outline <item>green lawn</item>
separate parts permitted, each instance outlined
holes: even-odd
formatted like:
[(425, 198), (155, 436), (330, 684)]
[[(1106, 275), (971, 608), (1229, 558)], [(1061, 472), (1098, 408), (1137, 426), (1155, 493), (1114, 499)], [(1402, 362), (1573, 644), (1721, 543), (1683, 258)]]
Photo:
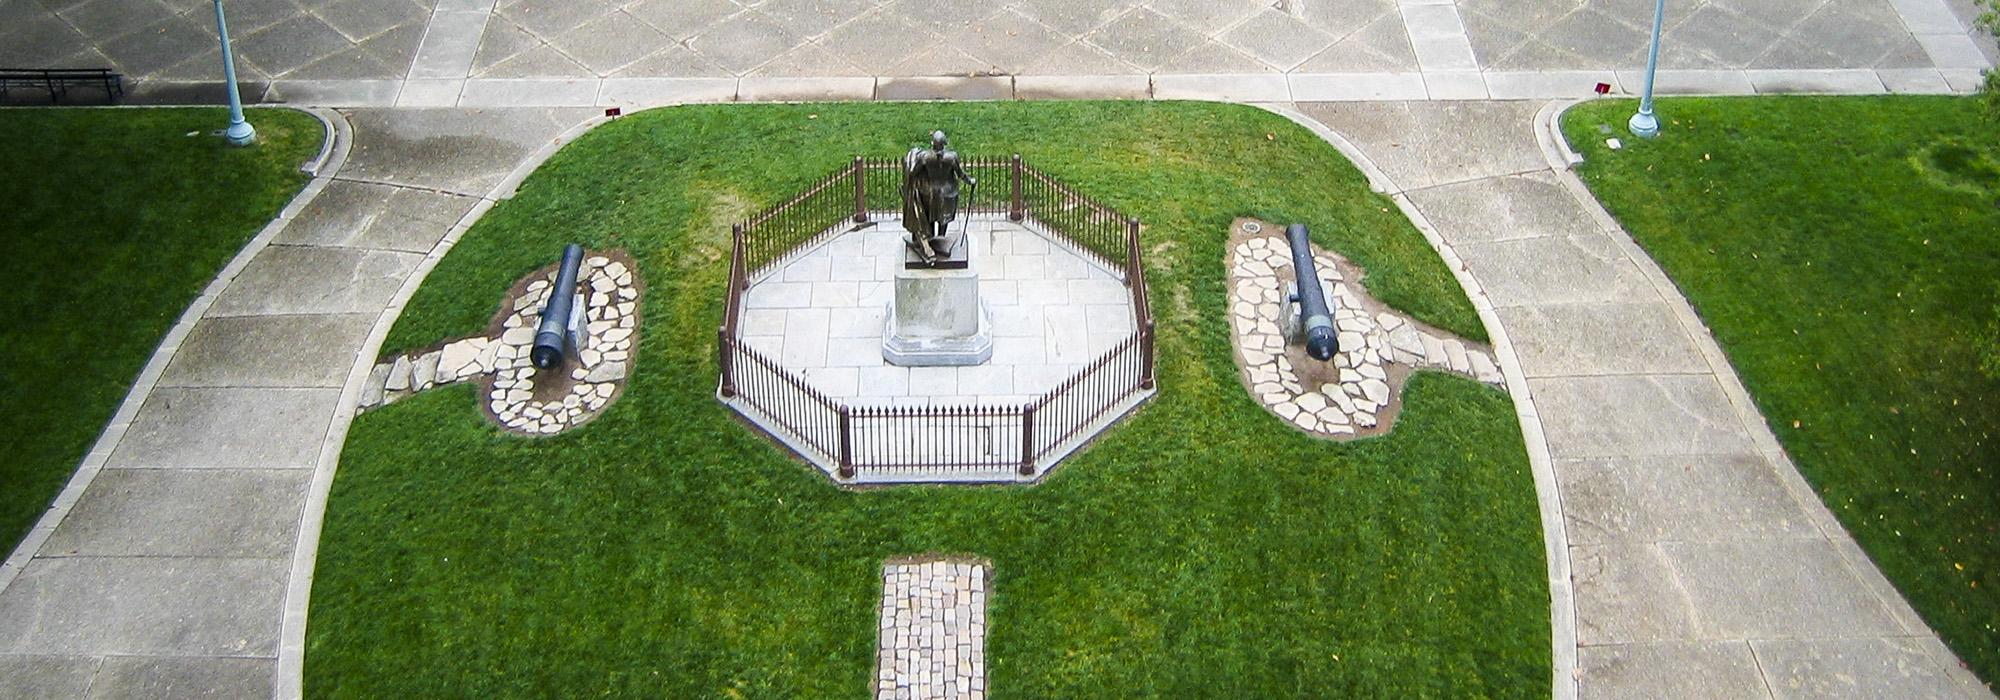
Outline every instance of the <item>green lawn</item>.
[(0, 551), (11, 551), (63, 486), (113, 414), (165, 333), (223, 265), (293, 197), (308, 178), (297, 169), (320, 147), (322, 126), (308, 114), (287, 110), (257, 110), (251, 115), (261, 138), (256, 148), (234, 149), (207, 133), (226, 124), (226, 113), (218, 109), (0, 109), (0, 279), (7, 280), (7, 321), (0, 324), (0, 432), (9, 448), (0, 463)]
[[(995, 563), (987, 651), (995, 697), (1107, 697), (1546, 696), (1550, 690), (1548, 593), (1533, 483), (1509, 399), (1498, 391), (1446, 375), (1420, 374), (1391, 436), (1347, 444), (1324, 443), (1287, 428), (1240, 389), (1226, 333), (1224, 243), (1234, 216), (1314, 222), (1316, 236), (1369, 268), (1371, 289), (1415, 316), (1467, 336), (1484, 337), (1468, 302), (1420, 235), (1332, 147), (1283, 119), (1251, 108), (1193, 103), (977, 103), (688, 107), (643, 112), (600, 127), (561, 152), (466, 236), (430, 277), (390, 336), (391, 351), (481, 330), (508, 283), (552, 258), (563, 241), (631, 250), (647, 282), (644, 334), (632, 385), (605, 416), (574, 433), (543, 441), (509, 437), (482, 420), (469, 387), (436, 390), (359, 417), (350, 433), (327, 513), (307, 632), (306, 681), (310, 695), (344, 697), (866, 697), (871, 683), (881, 561), (934, 551), (979, 555)], [(1161, 392), (1153, 402), (1039, 486), (845, 490), (750, 432), (713, 398), (728, 224), (861, 154), (897, 154), (942, 125), (968, 154), (1022, 153), (1039, 166), (1145, 222), (1152, 300), (1159, 317)]]
[(2000, 128), (1974, 99), (1916, 97), (1800, 98), (1662, 100), (1663, 133), (1654, 141), (1625, 138), (1623, 151), (1607, 150), (1599, 124), (1623, 125), (1630, 101), (1594, 102), (1571, 110), (1564, 131), (1587, 158), (1579, 171), (1602, 201), (1671, 276), (1710, 326), (1788, 452), (1848, 530), (1946, 642), (1984, 679), (2000, 678), (2000, 384), (1977, 370), (2000, 297), (2000, 193), (1978, 164), (2000, 162)]

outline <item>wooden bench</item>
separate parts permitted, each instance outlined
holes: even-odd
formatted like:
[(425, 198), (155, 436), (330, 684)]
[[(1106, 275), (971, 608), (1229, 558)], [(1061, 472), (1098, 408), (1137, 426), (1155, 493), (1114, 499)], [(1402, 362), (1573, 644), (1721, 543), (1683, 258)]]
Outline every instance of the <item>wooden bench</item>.
[(48, 91), (51, 104), (59, 103), (72, 87), (96, 88), (103, 90), (108, 101), (115, 102), (124, 95), (122, 75), (107, 69), (26, 69), (0, 68), (0, 98), (5, 98), (12, 89), (39, 89)]

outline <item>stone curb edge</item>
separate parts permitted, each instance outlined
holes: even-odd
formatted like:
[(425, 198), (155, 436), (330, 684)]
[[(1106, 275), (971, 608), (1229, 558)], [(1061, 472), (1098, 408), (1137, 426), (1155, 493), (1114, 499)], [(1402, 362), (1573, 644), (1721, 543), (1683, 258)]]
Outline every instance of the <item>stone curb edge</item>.
[(1584, 160), (1571, 146), (1561, 130), (1561, 120), (1570, 109), (1589, 100), (1553, 100), (1537, 114), (1535, 132), (1550, 167), (1574, 199), (1619, 246), (1624, 255), (1639, 269), (1692, 339), (1759, 453), (1772, 462), (1789, 496), (1798, 503), (1821, 534), (1835, 546), (1845, 564), (1908, 633), (1919, 638), (1927, 653), (1970, 697), (1995, 697), (1941, 640), (1863, 552), (1791, 460), (1712, 333), (1679, 287), (1594, 196), (1572, 168)]
[(297, 700), (303, 696), (303, 659), (309, 599), (328, 499), (346, 437), (357, 412), (358, 399), (390, 330), (427, 276), (470, 228), (500, 201), (511, 197), (520, 182), (568, 143), (612, 118), (599, 115), (569, 128), (521, 161), (444, 235), (406, 280), (378, 316), (356, 357), (344, 384), (308, 487), (285, 593), (272, 697), (282, 700)]
[(1552, 695), (1556, 700), (1574, 700), (1578, 697), (1576, 615), (1567, 533), (1559, 483), (1555, 477), (1550, 449), (1524, 372), (1515, 349), (1489, 298), (1456, 252), (1409, 199), (1404, 191), (1360, 149), (1329, 127), (1285, 105), (1254, 104), (1309, 129), (1340, 151), (1364, 173), (1372, 188), (1390, 198), (1439, 254), (1472, 302), (1489, 333), (1495, 359), (1504, 374), (1522, 432), (1535, 484), (1543, 533), (1551, 609)]
[(10, 586), (64, 520), (100, 472), (147, 400), (188, 334), (235, 279), (327, 185), (331, 175), (347, 157), (346, 121), (330, 109), (299, 107), (261, 107), (291, 109), (309, 114), (321, 123), (325, 137), (318, 155), (311, 161), (313, 176), (283, 209), (239, 250), (182, 313), (138, 374), (126, 396), (68, 482), (4, 563), (0, 563), (0, 592)]

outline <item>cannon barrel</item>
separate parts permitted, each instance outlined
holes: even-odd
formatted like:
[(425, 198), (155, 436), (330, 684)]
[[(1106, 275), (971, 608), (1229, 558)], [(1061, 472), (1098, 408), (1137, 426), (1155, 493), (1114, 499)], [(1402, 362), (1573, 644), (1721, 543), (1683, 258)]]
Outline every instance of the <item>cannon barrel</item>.
[(1332, 314), (1328, 306), (1311, 251), (1308, 230), (1304, 224), (1291, 224), (1287, 230), (1287, 237), (1291, 250), (1294, 271), (1297, 278), (1295, 302), (1299, 305), (1300, 327), (1308, 355), (1320, 361), (1330, 360), (1339, 350)]
[(541, 315), (530, 354), (531, 362), (539, 369), (551, 369), (561, 365), (567, 353), (579, 270), (583, 257), (583, 247), (570, 243), (564, 250), (553, 287)]

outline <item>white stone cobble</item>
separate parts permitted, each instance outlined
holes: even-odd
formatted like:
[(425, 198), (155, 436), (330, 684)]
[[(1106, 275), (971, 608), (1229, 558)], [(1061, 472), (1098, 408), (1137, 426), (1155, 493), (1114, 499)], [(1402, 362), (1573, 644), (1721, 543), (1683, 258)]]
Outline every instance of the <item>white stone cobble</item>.
[(883, 568), (883, 593), (880, 611), (876, 699), (883, 700), (982, 700), (986, 697), (984, 651), (985, 614), (989, 565), (980, 561), (939, 559), (918, 561), (889, 561)]
[[(368, 410), (437, 386), (464, 381), (487, 381), (485, 405), (488, 414), (512, 432), (535, 435), (557, 434), (583, 423), (600, 413), (620, 389), (629, 372), (629, 362), (636, 340), (638, 291), (629, 264), (600, 254), (587, 258), (579, 271), (579, 297), (585, 299), (586, 338), (576, 361), (549, 372), (536, 369), (529, 359), (534, 333), (553, 287), (554, 270), (536, 272), (520, 294), (500, 306), (510, 310), (496, 336), (471, 337), (453, 341), (434, 351), (397, 357), (377, 365), (361, 395), (360, 409)], [(537, 390), (544, 383), (555, 390)]]
[(1280, 330), (1297, 322), (1285, 316), (1298, 313), (1286, 298), (1295, 281), (1289, 244), (1282, 236), (1263, 232), (1283, 230), (1266, 222), (1238, 221), (1237, 232), (1248, 237), (1232, 247), (1229, 263), (1232, 294), (1229, 300), (1232, 335), (1246, 385), (1266, 408), (1300, 429), (1332, 438), (1351, 438), (1377, 434), (1390, 428), (1384, 414), (1399, 401), (1402, 386), (1413, 369), (1433, 369), (1452, 372), (1504, 389), (1504, 380), (1486, 348), (1408, 319), (1370, 296), (1358, 278), (1349, 280), (1342, 270), (1353, 268), (1336, 254), (1314, 248), (1314, 261), (1333, 314), (1340, 351), (1324, 372), (1328, 381), (1305, 389), (1290, 356), (1306, 357)]

